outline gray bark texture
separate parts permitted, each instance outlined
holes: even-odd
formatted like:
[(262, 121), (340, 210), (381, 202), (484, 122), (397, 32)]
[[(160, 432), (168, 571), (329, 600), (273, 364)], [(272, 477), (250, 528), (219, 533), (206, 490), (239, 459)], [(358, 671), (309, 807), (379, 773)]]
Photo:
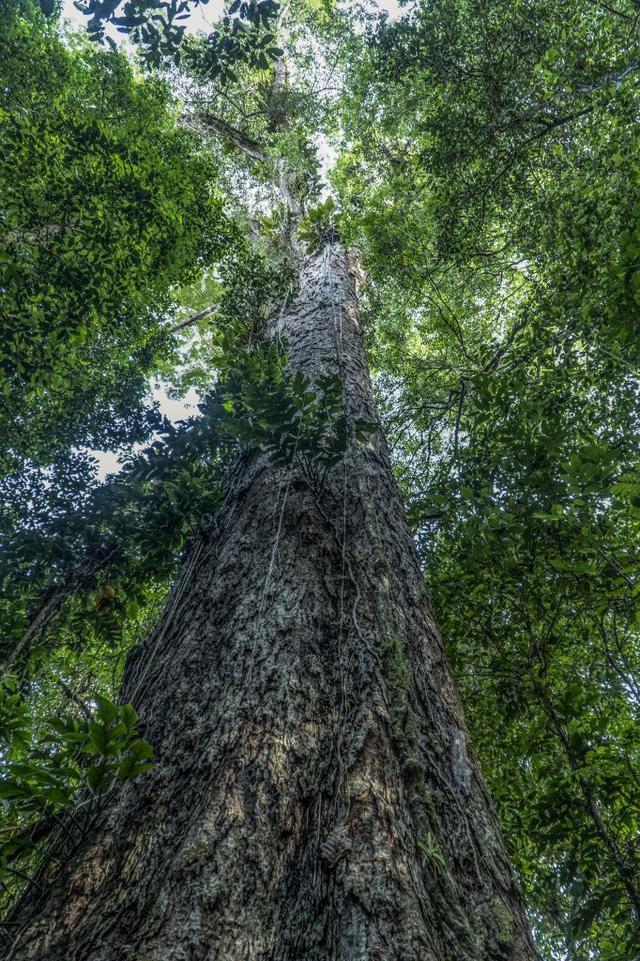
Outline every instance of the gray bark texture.
[[(134, 701), (159, 760), (154, 770), (110, 796), (61, 875), (36, 900), (22, 905), (16, 917), (21, 927), (12, 956), (20, 961), (440, 961), (533, 961), (536, 955), (490, 801), (473, 757), (458, 700), (425, 591), (423, 577), (391, 471), (385, 440), (379, 432), (363, 443), (352, 438), (344, 461), (330, 470), (321, 488), (311, 484), (299, 464), (278, 468), (260, 453), (246, 458), (229, 482), (225, 507), (191, 554), (157, 631), (129, 656), (122, 699)], [(313, 379), (340, 373), (349, 415), (377, 420), (357, 310), (357, 266), (338, 245), (306, 259), (298, 299), (271, 320), (269, 334), (281, 331), (288, 340), (289, 366)]]

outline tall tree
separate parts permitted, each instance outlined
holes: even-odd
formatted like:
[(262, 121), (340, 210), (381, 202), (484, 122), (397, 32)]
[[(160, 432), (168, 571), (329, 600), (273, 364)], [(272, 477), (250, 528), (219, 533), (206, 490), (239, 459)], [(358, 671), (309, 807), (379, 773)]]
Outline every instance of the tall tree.
[[(619, 8), (440, 0), (393, 24), (315, 4), (294, 3), (279, 18), (281, 51), (273, 45), (272, 4), (232, 4), (228, 15), (256, 23), (246, 45), (230, 18), (206, 40), (188, 40), (173, 22), (190, 4), (86, 4), (94, 35), (106, 18), (133, 32), (148, 64), (181, 60), (185, 163), (201, 142), (194, 171), (219, 170), (227, 192), (213, 219), (227, 247), (202, 286), (169, 294), (194, 306), (162, 335), (182, 347), (175, 382), (209, 390), (198, 419), (161, 429), (153, 445), (104, 486), (87, 492), (78, 476), (15, 495), (7, 542), (16, 561), (0, 570), (7, 587), (7, 659), (15, 672), (0, 689), (0, 731), (9, 733), (0, 788), (6, 815), (0, 850), (0, 879), (9, 879), (5, 902), (21, 887), (5, 927), (13, 958), (346, 958), (518, 959), (535, 957), (517, 888), (476, 763), (423, 583), (422, 558), (510, 847), (525, 884), (536, 935), (548, 958), (633, 958), (637, 819), (633, 806), (637, 643), (633, 538), (637, 494), (633, 311), (637, 241), (632, 229), (635, 192), (619, 193), (634, 152), (635, 62), (625, 45), (636, 21)], [(317, 133), (331, 131), (342, 152), (334, 180), (341, 202), (322, 198)], [(146, 357), (144, 372), (175, 369), (173, 346)], [(145, 135), (126, 110), (114, 128), (122, 144)], [(418, 555), (393, 475), (385, 432), (417, 539)], [(203, 209), (173, 170), (166, 188)], [(155, 107), (161, 143), (181, 136)], [(165, 249), (200, 243), (200, 223)], [(83, 492), (80, 511), (62, 505), (70, 489)], [(151, 167), (160, 178), (171, 157), (156, 152)], [(90, 336), (85, 377), (100, 364)], [(98, 333), (119, 294), (96, 311)], [(51, 438), (73, 463), (67, 433)], [(155, 297), (177, 268), (138, 298)], [(73, 143), (61, 112), (56, 135)], [(375, 367), (376, 406), (364, 344)], [(106, 379), (105, 397), (117, 396), (116, 378)], [(163, 614), (165, 583), (176, 574)]]
[(388, 458), (371, 391), (358, 308), (358, 265), (328, 231), (316, 238), (315, 253), (305, 256), (296, 235), (309, 187), (290, 157), (278, 152), (278, 138), (292, 129), (286, 72), (279, 66), (273, 75), (265, 120), (276, 149), (208, 111), (201, 120), (277, 178), (286, 222), (282, 240), (297, 291), (257, 331), (265, 364), (255, 367), (252, 350), (241, 373), (228, 375), (226, 428), (250, 443), (225, 480), (223, 508), (195, 541), (157, 629), (129, 654), (121, 698), (134, 703), (157, 759), (151, 772), (104, 797), (87, 832), (62, 812), (60, 842), (69, 854), (52, 872), (44, 865), (8, 920), (14, 928), (13, 957), (41, 959), (225, 957), (286, 958), (529, 959), (535, 956), (514, 878), (504, 854), (497, 824), (471, 749)]
[(319, 477), (301, 418), (288, 464), (274, 463), (265, 453), (246, 456), (228, 482), (226, 505), (191, 553), (157, 631), (129, 657), (123, 695), (137, 705), (159, 761), (152, 772), (105, 804), (84, 841), (52, 883), (22, 904), (13, 919), (22, 925), (13, 953), (22, 958), (224, 957), (345, 958), (369, 957), (526, 959), (534, 957), (515, 884), (502, 849), (497, 824), (479, 774), (423, 586), (421, 573), (379, 431), (369, 443), (357, 438), (359, 419), (375, 419), (358, 318), (353, 265), (339, 246), (327, 246), (304, 265), (299, 299), (271, 319), (269, 333), (287, 336), (292, 398), (306, 395), (305, 379), (319, 385), (339, 377), (344, 401), (345, 453)]

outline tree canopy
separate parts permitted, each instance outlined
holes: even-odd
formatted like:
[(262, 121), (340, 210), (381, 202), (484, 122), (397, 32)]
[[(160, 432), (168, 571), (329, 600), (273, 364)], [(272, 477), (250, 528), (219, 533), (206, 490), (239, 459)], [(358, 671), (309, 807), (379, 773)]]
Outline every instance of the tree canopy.
[[(640, 492), (638, 380), (640, 331), (639, 14), (635, 0), (579, 3), (574, 0), (445, 0), (407, 4), (397, 18), (355, 5), (299, 0), (288, 5), (233, 3), (208, 39), (184, 33), (190, 3), (83, 3), (90, 35), (63, 33), (52, 5), (8, 1), (0, 6), (0, 180), (2, 523), (0, 651), (7, 671), (0, 693), (0, 879), (6, 906), (46, 855), (47, 836), (61, 815), (143, 773), (154, 759), (134, 709), (117, 701), (125, 652), (157, 621), (166, 592), (197, 531), (220, 505), (222, 482), (238, 455), (256, 446), (330, 466), (342, 443), (336, 384), (318, 394), (286, 379), (286, 344), (264, 348), (260, 324), (293, 294), (298, 258), (335, 238), (360, 250), (368, 353), (394, 464), (474, 741), (522, 885), (540, 952), (545, 959), (633, 961), (640, 950), (640, 645), (639, 578)], [(162, 417), (147, 396), (152, 378), (162, 378), (177, 397), (196, 387), (200, 412), (174, 425)], [(131, 56), (100, 43), (107, 20), (131, 35), (140, 52)], [(99, 481), (90, 450), (120, 455), (121, 472)], [(295, 196), (274, 187), (295, 182)]]

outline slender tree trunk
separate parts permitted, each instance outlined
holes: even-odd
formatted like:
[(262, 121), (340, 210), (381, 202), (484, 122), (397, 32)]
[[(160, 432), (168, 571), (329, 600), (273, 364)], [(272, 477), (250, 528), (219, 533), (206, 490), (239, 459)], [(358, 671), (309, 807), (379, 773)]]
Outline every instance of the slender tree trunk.
[[(39, 898), (23, 902), (14, 920), (22, 925), (13, 956), (21, 961), (453, 961), (530, 961), (536, 956), (490, 802), (473, 757), (458, 700), (425, 593), (422, 576), (381, 435), (365, 443), (351, 440), (346, 459), (330, 471), (321, 489), (309, 482), (300, 466), (277, 468), (260, 454), (248, 458), (229, 485), (226, 504), (209, 534), (194, 550), (157, 632), (129, 657), (123, 695), (137, 705), (158, 757), (157, 767), (109, 800), (62, 873)], [(350, 416), (376, 418), (358, 318), (355, 267), (340, 247), (332, 246), (305, 262), (299, 299), (270, 324), (288, 338), (290, 366), (311, 377), (340, 374)]]

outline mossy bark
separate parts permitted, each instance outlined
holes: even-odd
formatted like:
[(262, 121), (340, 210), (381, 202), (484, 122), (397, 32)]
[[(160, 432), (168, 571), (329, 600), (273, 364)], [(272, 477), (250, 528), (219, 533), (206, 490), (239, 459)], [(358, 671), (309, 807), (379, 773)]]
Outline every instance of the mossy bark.
[[(472, 754), (460, 707), (425, 592), (423, 578), (392, 474), (383, 436), (379, 433), (365, 443), (352, 439), (344, 462), (333, 468), (319, 488), (299, 465), (278, 469), (260, 454), (246, 459), (230, 481), (225, 507), (194, 551), (155, 634), (134, 651), (127, 664), (123, 700), (134, 699), (159, 760), (155, 769), (107, 801), (90, 834), (38, 901), (25, 899), (13, 919), (22, 925), (13, 956), (21, 961), (401, 961), (529, 961), (536, 957), (491, 805)], [(306, 262), (298, 300), (270, 323), (288, 338), (290, 366), (313, 378), (340, 373), (350, 416), (377, 419), (357, 312), (356, 269), (344, 251), (333, 245)]]

